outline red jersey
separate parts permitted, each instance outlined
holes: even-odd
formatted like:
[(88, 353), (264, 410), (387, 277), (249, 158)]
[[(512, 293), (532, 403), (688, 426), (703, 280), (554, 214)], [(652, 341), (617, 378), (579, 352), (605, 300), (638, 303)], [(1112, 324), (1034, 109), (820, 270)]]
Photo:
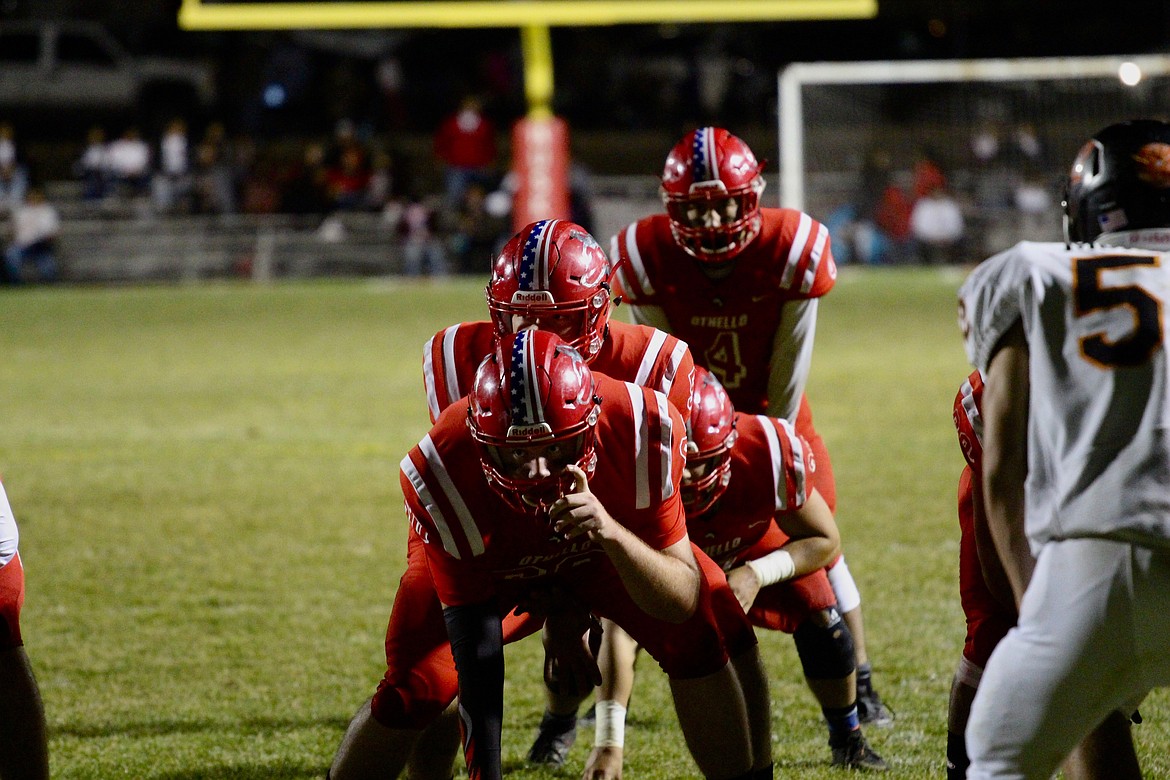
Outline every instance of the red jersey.
[(953, 411), (953, 418), (962, 452), (967, 463), (977, 472), (981, 470), (983, 425), (981, 414), (983, 387), (982, 375), (975, 369), (961, 385), (955, 399)]
[(1016, 621), (1016, 611), (995, 598), (987, 584), (976, 540), (976, 513), (975, 494), (981, 491), (982, 427), (981, 407), (984, 381), (977, 369), (962, 383), (956, 396), (953, 409), (953, 418), (962, 452), (967, 463), (960, 477), (957, 494), (960, 534), (960, 551), (959, 572), (960, 600), (966, 620), (967, 630), (963, 653), (966, 658), (981, 669), (985, 666), (994, 648)]
[[(654, 328), (611, 320), (601, 350), (589, 364), (591, 371), (662, 392), (685, 418), (689, 419), (694, 363), (686, 342)], [(431, 420), (435, 421), (444, 409), (470, 392), (474, 383), (476, 371), (482, 359), (494, 350), (495, 332), (493, 323), (481, 321), (450, 326), (436, 333), (425, 345), (423, 363), (424, 383)]]
[[(777, 514), (798, 509), (803, 506), (812, 483), (813, 460), (810, 447), (796, 432), (792, 424), (781, 419), (736, 412), (735, 421), (738, 437), (731, 451), (731, 484), (711, 510), (696, 518), (688, 518), (688, 528), (692, 541), (727, 572), (743, 562), (750, 549), (752, 559), (784, 546), (788, 538), (772, 520)], [(751, 549), (766, 539), (771, 549), (761, 551)]]
[(675, 243), (666, 214), (652, 215), (628, 226), (614, 237), (610, 256), (618, 268), (615, 292), (632, 305), (660, 307), (670, 324), (669, 330), (690, 345), (696, 361), (717, 375), (736, 407), (744, 412), (758, 412), (767, 409), (769, 369), (783, 305), (788, 301), (816, 298), (826, 294), (835, 283), (836, 273), (827, 227), (802, 212), (790, 209), (763, 208), (760, 234), (735, 260), (734, 270), (725, 278), (713, 281), (704, 274), (698, 262)]
[[(466, 403), (449, 405), (429, 434), (401, 461), (401, 482), (412, 532), (425, 542), (428, 563), (438, 597), (447, 606), (478, 603), (490, 598), (513, 599), (534, 584), (556, 579), (575, 591), (577, 582), (618, 578), (604, 551), (585, 538), (565, 542), (553, 533), (546, 517), (514, 513), (488, 483), (466, 423)], [(664, 549), (686, 537), (685, 516), (678, 489), (684, 463), (685, 428), (682, 416), (661, 393), (596, 374), (596, 389), (603, 402), (597, 426), (597, 464), (589, 486), (613, 517), (655, 550)]]

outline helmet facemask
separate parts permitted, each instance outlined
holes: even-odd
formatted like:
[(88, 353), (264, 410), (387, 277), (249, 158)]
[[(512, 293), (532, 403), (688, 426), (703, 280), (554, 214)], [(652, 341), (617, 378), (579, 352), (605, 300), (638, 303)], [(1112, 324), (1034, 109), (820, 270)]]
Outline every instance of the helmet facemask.
[(692, 185), (691, 192), (684, 196), (675, 196), (663, 189), (661, 195), (665, 205), (674, 239), (686, 252), (704, 263), (721, 264), (732, 260), (744, 250), (759, 234), (761, 226), (759, 199), (764, 187), (764, 180), (757, 176), (748, 187), (729, 192), (722, 181), (703, 182)]

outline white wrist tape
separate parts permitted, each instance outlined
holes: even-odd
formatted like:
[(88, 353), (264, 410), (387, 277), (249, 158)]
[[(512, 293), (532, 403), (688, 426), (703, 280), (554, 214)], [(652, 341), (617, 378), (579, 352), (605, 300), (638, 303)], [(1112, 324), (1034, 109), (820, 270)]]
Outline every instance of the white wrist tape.
[(613, 700), (602, 700), (596, 702), (595, 736), (594, 747), (613, 747), (624, 748), (624, 738), (626, 711), (626, 707)]
[(791, 555), (786, 550), (776, 550), (760, 558), (748, 561), (746, 565), (755, 573), (760, 582), (760, 586), (764, 587), (790, 579), (795, 573), (795, 564)]

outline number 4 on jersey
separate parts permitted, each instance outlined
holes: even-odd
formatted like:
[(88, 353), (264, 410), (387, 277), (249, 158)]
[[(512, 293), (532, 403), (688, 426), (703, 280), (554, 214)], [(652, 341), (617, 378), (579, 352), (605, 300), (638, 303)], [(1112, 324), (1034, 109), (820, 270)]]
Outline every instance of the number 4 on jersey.
[(739, 346), (738, 333), (726, 331), (718, 334), (710, 346), (703, 355), (706, 368), (716, 375), (725, 388), (730, 389), (738, 388), (742, 380), (747, 373), (747, 369), (742, 364)]

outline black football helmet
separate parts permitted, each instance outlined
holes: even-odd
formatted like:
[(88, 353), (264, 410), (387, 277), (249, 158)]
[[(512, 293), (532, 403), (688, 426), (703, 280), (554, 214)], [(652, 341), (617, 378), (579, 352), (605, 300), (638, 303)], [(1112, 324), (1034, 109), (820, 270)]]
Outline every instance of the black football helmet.
[(1078, 152), (1069, 175), (1063, 205), (1066, 242), (1090, 243), (1103, 233), (1170, 227), (1170, 124), (1161, 121), (1144, 119), (1127, 121), (1111, 125), (1097, 132)]

